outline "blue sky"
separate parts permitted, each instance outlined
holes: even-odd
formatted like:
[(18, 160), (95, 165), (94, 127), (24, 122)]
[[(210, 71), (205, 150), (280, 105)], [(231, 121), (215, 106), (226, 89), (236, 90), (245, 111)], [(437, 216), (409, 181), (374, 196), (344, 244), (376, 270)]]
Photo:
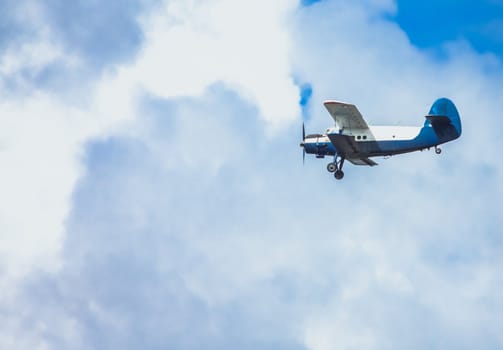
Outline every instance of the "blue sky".
[[(3, 170), (0, 176), (0, 348), (17, 349), (356, 349), (501, 349), (503, 342), (500, 330), (503, 319), (501, 237), (502, 166), (499, 161), (502, 69), (500, 2), (407, 2), (387, 0), (258, 1), (210, 0), (204, 2), (151, 0), (101, 2), (33, 1), (1, 1), (0, 26), (0, 163)], [(337, 182), (325, 171), (326, 161), (308, 157), (303, 167), (299, 144), (302, 120), (308, 132), (322, 132), (332, 121), (321, 103), (327, 98), (352, 101), (372, 124), (420, 125), (434, 100), (442, 95), (451, 98), (459, 108), (464, 130), (460, 140), (444, 145), (441, 157), (429, 151), (376, 160), (380, 166), (369, 168), (346, 165), (344, 181)]]
[(499, 1), (426, 1), (422, 2), (412, 1), (398, 1), (397, 5), (398, 9), (395, 19), (408, 35), (412, 43), (421, 48), (433, 48), (447, 41), (452, 41), (460, 39), (468, 41), (478, 52), (495, 54), (501, 57), (503, 53), (501, 49), (503, 28), (503, 23), (501, 19), (503, 15), (503, 3)]
[[(501, 19), (503, 15), (503, 2), (495, 0), (472, 1), (468, 0), (459, 1), (447, 0), (440, 1), (395, 1), (396, 9), (390, 19), (398, 24), (405, 32), (414, 45), (423, 49), (437, 49), (447, 42), (458, 40), (464, 40), (470, 43), (477, 52), (495, 54), (499, 56), (503, 54), (501, 50), (503, 37), (503, 23)], [(317, 3), (321, 0), (303, 0), (302, 5), (309, 6)]]

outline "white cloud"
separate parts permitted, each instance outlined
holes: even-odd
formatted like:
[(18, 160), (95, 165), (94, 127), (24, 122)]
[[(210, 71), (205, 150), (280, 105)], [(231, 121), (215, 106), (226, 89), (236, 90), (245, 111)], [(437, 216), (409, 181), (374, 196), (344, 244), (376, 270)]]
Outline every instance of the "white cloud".
[(242, 2), (220, 0), (216, 1), (169, 1), (165, 4), (164, 11), (158, 11), (144, 21), (146, 43), (132, 70), (139, 81), (148, 91), (163, 97), (192, 96), (202, 94), (207, 87), (218, 81), (222, 81), (238, 91), (251, 102), (257, 105), (263, 118), (272, 124), (295, 120), (299, 115), (298, 101), (299, 97), (298, 90), (292, 79), (289, 59), (291, 39), (286, 28), (288, 16), (296, 5), (296, 1), (286, 0), (271, 2), (264, 1)]
[[(262, 11), (264, 3), (238, 4), (232, 1), (200, 2), (171, 1), (165, 3), (159, 11), (145, 17), (143, 23), (145, 41), (136, 61), (129, 65), (107, 70), (101, 80), (95, 84), (82, 83), (92, 89), (76, 103), (71, 100), (65, 101), (53, 93), (37, 92), (31, 79), (51, 64), (72, 66), (81, 64), (57, 43), (44, 16), (44, 9), (32, 2), (25, 2), (17, 11), (24, 14), (20, 19), (39, 31), (40, 36), (30, 41), (15, 43), (7, 49), (0, 62), (0, 71), (5, 81), (22, 79), (23, 96), (3, 100), (2, 166), (7, 169), (2, 176), (5, 193), (2, 202), (3, 226), (7, 228), (3, 235), (2, 256), (8, 271), (16, 271), (18, 265), (26, 265), (23, 271), (30, 268), (39, 255), (54, 257), (61, 244), (64, 217), (68, 211), (70, 194), (81, 170), (79, 166), (79, 153), (83, 144), (92, 137), (105, 136), (117, 123), (134, 117), (136, 93), (143, 91), (164, 97), (200, 95), (208, 86), (217, 82), (223, 82), (235, 88), (255, 104), (265, 119), (273, 124), (298, 117), (298, 90), (293, 83), (288, 60), (289, 38), (284, 25), (288, 15), (295, 5), (295, 1), (282, 1), (267, 5), (269, 11)], [(262, 24), (257, 28), (256, 21), (259, 16)], [(27, 76), (22, 73), (27, 70), (33, 73)]]
[[(323, 2), (300, 13), (297, 35), (296, 65), (303, 80), (310, 81), (314, 87), (313, 101), (330, 98), (347, 100), (356, 104), (373, 123), (395, 123), (419, 125), (435, 98), (446, 95), (457, 103), (462, 118), (464, 133), (460, 140), (444, 146), (446, 151), (440, 159), (421, 153), (380, 162), (380, 169), (348, 169), (361, 182), (349, 184), (366, 187), (367, 193), (359, 195), (357, 189), (351, 197), (354, 201), (364, 201), (368, 205), (352, 204), (357, 214), (343, 224), (354, 227), (354, 221), (371, 221), (372, 225), (352, 229), (344, 241), (352, 248), (344, 254), (360, 257), (359, 261), (370, 269), (361, 275), (357, 262), (339, 261), (336, 265), (349, 267), (355, 275), (343, 277), (340, 283), (349, 283), (340, 298), (335, 296), (332, 304), (338, 306), (315, 312), (306, 332), (306, 343), (311, 349), (340, 348), (420, 348), (425, 340), (435, 338), (436, 329), (448, 334), (446, 344), (473, 344), (484, 341), (488, 318), (498, 322), (486, 313), (486, 299), (496, 302), (497, 296), (493, 291), (502, 287), (489, 277), (499, 269), (501, 261), (480, 253), (490, 249), (484, 241), (496, 233), (500, 220), (491, 209), (499, 206), (502, 187), (496, 179), (502, 170), (494, 146), (494, 125), (498, 124), (497, 111), (501, 109), (501, 102), (494, 94), (501, 82), (501, 74), (489, 75), (486, 70), (500, 72), (494, 58), (477, 54), (464, 43), (451, 43), (446, 46), (447, 57), (441, 61), (412, 47), (399, 27), (383, 19), (377, 20), (362, 8), (352, 8), (348, 11), (337, 11), (339, 2)], [(330, 121), (321, 105), (313, 109), (315, 117), (310, 128), (321, 129)], [(427, 327), (430, 333), (420, 337), (409, 334), (410, 327), (424, 328), (425, 316), (417, 313), (422, 309), (435, 321)], [(448, 262), (450, 254), (462, 260), (464, 255), (476, 254), (463, 267), (473, 269), (469, 274), (458, 269), (461, 262)], [(314, 40), (321, 33), (331, 33), (331, 39)], [(402, 315), (388, 314), (386, 308), (398, 308)], [(497, 344), (501, 339), (492, 335), (486, 344)], [(387, 297), (388, 293), (396, 298), (398, 307)], [(437, 254), (447, 260), (430, 261)], [(463, 340), (456, 339), (452, 334), (463, 334)], [(403, 298), (409, 302), (405, 306), (398, 301)], [(405, 323), (406, 314), (413, 319)], [(380, 294), (383, 287), (387, 291), (385, 295)], [(334, 255), (341, 251), (334, 247)]]
[[(224, 1), (170, 1), (158, 12), (142, 18), (146, 43), (133, 63), (110, 69), (96, 85), (91, 97), (78, 107), (41, 92), (22, 100), (2, 102), (12, 132), (2, 134), (6, 149), (2, 165), (12, 170), (2, 180), (4, 227), (13, 227), (10, 249), (3, 249), (5, 265), (18, 260), (31, 269), (37, 256), (57, 258), (63, 232), (62, 219), (69, 209), (70, 195), (81, 170), (77, 159), (83, 143), (91, 137), (105, 136), (87, 148), (87, 170), (73, 196), (73, 210), (67, 220), (62, 269), (52, 275), (33, 273), (19, 295), (9, 295), (9, 305), (25, 305), (21, 315), (6, 307), (0, 317), (9, 320), (0, 337), (0, 344), (12, 345), (12, 333), (28, 340), (17, 348), (41, 344), (47, 348), (152, 348), (278, 348), (341, 349), (424, 348), (430, 346), (465, 348), (499, 346), (503, 341), (498, 333), (501, 285), (498, 229), (501, 167), (497, 161), (497, 116), (501, 103), (497, 96), (500, 73), (491, 78), (484, 70), (495, 62), (455, 43), (442, 63), (412, 47), (399, 27), (378, 15), (395, 10), (393, 1), (346, 3), (325, 1), (293, 13), (293, 3), (240, 4)], [(334, 183), (324, 169), (324, 162), (310, 159), (302, 170), (295, 119), (298, 115), (298, 92), (291, 80), (292, 72), (313, 85), (313, 131), (323, 130), (331, 121), (319, 102), (326, 98), (340, 98), (356, 103), (373, 122), (419, 123), (436, 97), (446, 94), (458, 104), (464, 125), (463, 138), (446, 146), (441, 159), (429, 152), (397, 157), (371, 169), (347, 166), (345, 182)], [(285, 128), (273, 138), (268, 137), (262, 122)], [(22, 241), (37, 239), (33, 232), (44, 232), (40, 245), (25, 247)], [(48, 322), (69, 327), (65, 336), (46, 326)]]
[(36, 42), (24, 43), (20, 45), (20, 47), (11, 48), (2, 58), (0, 65), (0, 75), (5, 76), (21, 73), (19, 72), (24, 69), (34, 70), (38, 70), (58, 60), (62, 56), (62, 52), (61, 48), (49, 42), (40, 42)]

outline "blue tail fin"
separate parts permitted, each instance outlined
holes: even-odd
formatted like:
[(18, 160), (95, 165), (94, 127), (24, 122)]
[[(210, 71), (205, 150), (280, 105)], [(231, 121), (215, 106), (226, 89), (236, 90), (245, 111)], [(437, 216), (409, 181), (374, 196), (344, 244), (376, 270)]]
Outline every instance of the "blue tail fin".
[(426, 118), (425, 126), (432, 126), (437, 134), (441, 139), (450, 140), (458, 138), (462, 134), (462, 129), (460, 117), (456, 107), (452, 101), (446, 98), (440, 98), (433, 104)]

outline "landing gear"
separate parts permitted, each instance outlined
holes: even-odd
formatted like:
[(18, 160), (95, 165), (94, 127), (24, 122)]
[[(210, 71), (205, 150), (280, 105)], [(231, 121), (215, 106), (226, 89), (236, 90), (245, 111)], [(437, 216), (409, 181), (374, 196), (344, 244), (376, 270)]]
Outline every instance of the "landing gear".
[(441, 154), (442, 150), (438, 147), (436, 145), (435, 149), (435, 153), (438, 155)]
[(342, 157), (337, 154), (334, 157), (334, 161), (328, 164), (327, 165), (327, 169), (330, 173), (334, 173), (334, 177), (338, 180), (340, 180), (344, 177), (344, 173), (342, 170), (345, 158)]

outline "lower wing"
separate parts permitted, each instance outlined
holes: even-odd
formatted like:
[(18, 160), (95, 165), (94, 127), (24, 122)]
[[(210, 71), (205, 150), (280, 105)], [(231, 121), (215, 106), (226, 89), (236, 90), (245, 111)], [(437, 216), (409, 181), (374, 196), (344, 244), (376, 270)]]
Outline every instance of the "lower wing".
[(344, 135), (338, 134), (329, 134), (327, 135), (339, 154), (341, 156), (349, 161), (353, 164), (358, 165), (364, 165), (373, 166), (378, 165), (377, 163), (368, 158), (367, 154), (361, 152), (358, 143), (355, 141), (353, 136)]

